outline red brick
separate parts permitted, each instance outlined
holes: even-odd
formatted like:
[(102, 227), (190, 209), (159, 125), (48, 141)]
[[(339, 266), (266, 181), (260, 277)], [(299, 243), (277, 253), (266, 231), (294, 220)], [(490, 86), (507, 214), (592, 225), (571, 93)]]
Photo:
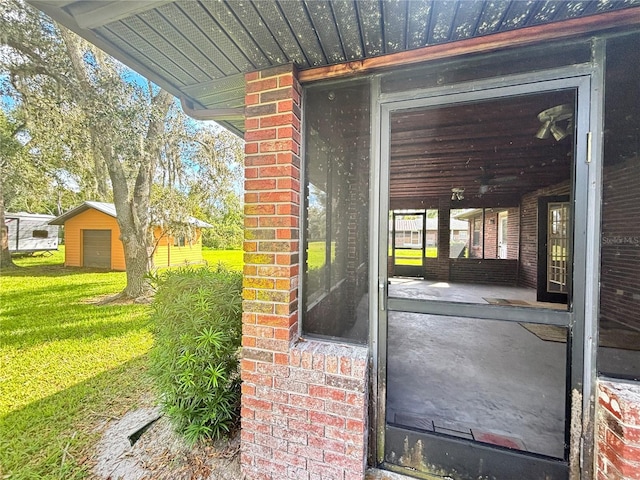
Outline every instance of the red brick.
[[(245, 382), (256, 385), (273, 386), (273, 378), (268, 375), (256, 374), (252, 374), (248, 372), (242, 371), (242, 378), (243, 382)], [(243, 404), (245, 398), (243, 396)]]
[(340, 360), (340, 364), (339, 368), (342, 375), (347, 375), (347, 376), (351, 375), (351, 359), (347, 357), (341, 357)]
[(299, 237), (298, 232), (297, 230), (278, 229), (276, 232), (276, 238), (281, 239), (296, 239)]
[(308, 416), (308, 410), (304, 408), (297, 407), (289, 405), (285, 405), (275, 404), (274, 407), (274, 414), (280, 416), (284, 418), (295, 418), (301, 420), (307, 420)]
[(259, 149), (258, 143), (254, 142), (252, 143), (245, 143), (245, 154), (248, 155), (258, 153)]
[(274, 334), (274, 338), (280, 340), (285, 340), (289, 341), (293, 339), (295, 332), (289, 329), (279, 328), (281, 329), (275, 329)]
[(263, 178), (268, 177), (283, 177), (287, 178), (293, 176), (299, 177), (299, 172), (297, 168), (289, 164), (290, 165), (265, 166), (259, 169), (258, 173), (259, 177)]
[(250, 82), (258, 80), (260, 77), (260, 72), (258, 71), (253, 71), (255, 72), (250, 72), (245, 74), (245, 82)]
[(311, 460), (322, 461), (323, 459), (323, 451), (318, 448), (307, 446), (294, 444), (290, 444), (288, 448), (288, 452), (295, 455)]
[(242, 428), (246, 430), (263, 434), (268, 435), (272, 433), (272, 429), (271, 425), (266, 424), (259, 422), (248, 420), (242, 421)]
[(266, 410), (270, 411), (272, 408), (272, 402), (255, 398), (251, 396), (245, 396), (242, 403), (245, 406), (254, 408), (256, 410)]
[(307, 432), (303, 431), (299, 431), (287, 428), (275, 427), (273, 429), (273, 437), (280, 438), (285, 440), (289, 443), (295, 443), (303, 445), (307, 445)]
[(300, 191), (300, 183), (297, 178), (293, 178), (289, 177), (290, 178), (277, 178), (277, 189), (291, 189), (295, 191)]
[(299, 196), (297, 193), (288, 191), (284, 191), (280, 192), (262, 192), (259, 194), (260, 202), (290, 202), (298, 204), (298, 200)]
[[(288, 391), (290, 394), (293, 393), (305, 395), (308, 393), (308, 384), (304, 382), (296, 381), (292, 380), (288, 378), (276, 378), (274, 382), (276, 388), (282, 389)], [(306, 409), (304, 418), (307, 418)]]
[(260, 118), (260, 128), (274, 127), (291, 125), (293, 120), (293, 113), (289, 112), (275, 115), (267, 116)]
[(263, 276), (289, 278), (294, 275), (298, 275), (298, 266), (292, 266), (288, 267), (282, 266), (277, 267), (273, 266), (258, 266), (258, 274)]
[(270, 350), (274, 352), (286, 352), (289, 347), (289, 342), (284, 340), (269, 339), (261, 338), (256, 338), (256, 347), (261, 349)]
[(292, 86), (294, 82), (294, 79), (292, 75), (283, 75), (278, 77), (278, 86), (281, 87), (288, 86)]
[(268, 302), (284, 303), (289, 301), (289, 292), (264, 290), (260, 290), (256, 292), (256, 300)]
[(272, 289), (275, 283), (273, 279), (260, 277), (249, 277), (247, 276), (243, 278), (243, 286), (247, 288)]
[(250, 193), (250, 192), (244, 194), (244, 200), (245, 204), (256, 203), (258, 202), (259, 197), (258, 193)]
[[(260, 96), (257, 94), (247, 94), (249, 95), (245, 95), (245, 105), (254, 105), (259, 103), (260, 101)], [(245, 124), (245, 129), (246, 127), (248, 131), (248, 129)]]
[(260, 103), (266, 103), (277, 102), (282, 100), (289, 99), (294, 95), (297, 95), (297, 92), (290, 88), (280, 88), (276, 90), (271, 90), (260, 94)]
[(242, 295), (242, 299), (252, 301), (256, 300), (256, 290), (244, 289), (243, 288)]
[(275, 165), (277, 162), (278, 156), (275, 154), (268, 154), (264, 155), (254, 155), (250, 156), (245, 159), (245, 167), (252, 166)]
[(278, 82), (276, 78), (266, 78), (268, 79), (252, 81), (247, 82), (246, 87), (246, 92), (247, 94), (251, 93), (260, 92), (271, 89), (277, 88)]
[(333, 466), (338, 466), (346, 470), (355, 472), (356, 471), (364, 471), (364, 460), (355, 460), (342, 454), (330, 452), (325, 452), (324, 457), (325, 462)]
[(363, 393), (355, 393), (349, 392), (348, 394), (347, 392), (345, 399), (345, 403), (349, 405), (364, 405), (365, 401)]
[(320, 475), (320, 479), (342, 480), (344, 478), (344, 474), (343, 469), (331, 466), (326, 464), (323, 459), (321, 462), (317, 462), (310, 460), (308, 463), (308, 469), (311, 474), (316, 473)]
[(310, 385), (309, 390), (309, 394), (312, 396), (318, 397), (326, 399), (330, 399), (336, 401), (344, 401), (346, 396), (345, 391), (338, 389), (333, 388), (319, 385)]
[(285, 204), (281, 204), (283, 205), (276, 205), (276, 214), (279, 215), (295, 215), (297, 218), (300, 214), (300, 207), (297, 205)]
[(295, 419), (289, 419), (288, 424), (289, 428), (296, 430), (300, 430), (305, 431), (313, 435), (320, 437), (324, 437), (324, 426), (307, 421), (302, 421)]
[(283, 140), (276, 140), (264, 141), (260, 143), (259, 148), (260, 153), (270, 152), (289, 151), (299, 154), (299, 148), (297, 144), (291, 139), (285, 139)]
[(301, 456), (295, 455), (285, 452), (279, 450), (274, 453), (274, 457), (278, 462), (282, 462), (288, 466), (292, 466), (301, 468), (305, 469), (307, 464), (306, 458)]
[(270, 264), (274, 264), (275, 260), (275, 255), (271, 253), (244, 253), (243, 257), (245, 263), (249, 264), (266, 265)]
[(275, 128), (263, 128), (266, 127), (262, 125), (260, 126), (264, 129), (247, 131), (244, 136), (246, 142), (254, 141), (269, 140), (275, 139), (277, 136), (277, 131)]
[(245, 130), (248, 131), (255, 129), (257, 129), (259, 125), (259, 119), (254, 117), (246, 117), (245, 120)]
[(345, 429), (341, 427), (337, 427), (327, 426), (325, 429), (325, 437), (334, 439), (342, 441), (346, 444), (359, 445), (364, 446), (364, 436), (362, 433), (358, 434), (348, 433)]
[(245, 180), (244, 186), (245, 190), (258, 190), (262, 191), (267, 190), (272, 190), (276, 188), (276, 179), (259, 179), (257, 180)]
[(308, 414), (310, 418), (313, 422), (320, 423), (326, 425), (335, 427), (344, 428), (345, 423), (345, 419), (338, 416), (326, 414), (317, 411), (313, 411)]
[(329, 451), (340, 453), (344, 453), (345, 449), (345, 445), (342, 441), (331, 439), (321, 436), (310, 435), (308, 441), (309, 446), (310, 446), (322, 449), (324, 452)]
[(280, 112), (292, 112), (294, 107), (294, 103), (293, 99), (286, 99), (288, 100), (283, 100), (278, 102), (277, 107), (277, 111)]
[(276, 205), (276, 214), (279, 215), (295, 215), (297, 218), (300, 214), (300, 207), (297, 205), (291, 205), (290, 203), (286, 203), (281, 205)]
[(288, 365), (288, 355), (285, 353), (275, 353), (274, 356), (274, 362), (279, 365)]

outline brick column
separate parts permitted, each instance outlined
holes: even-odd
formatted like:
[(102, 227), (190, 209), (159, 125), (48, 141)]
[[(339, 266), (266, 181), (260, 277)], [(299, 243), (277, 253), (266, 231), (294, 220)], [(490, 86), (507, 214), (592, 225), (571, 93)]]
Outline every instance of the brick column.
[(295, 69), (291, 65), (246, 74), (245, 219), (243, 314), (242, 395), (242, 470), (248, 479), (344, 480), (364, 478), (367, 424), (367, 348), (298, 339), (299, 234), (301, 201), (300, 156), (300, 90)]
[(450, 219), (451, 203), (448, 198), (439, 198), (438, 219), (438, 235), (437, 258), (438, 264), (437, 277), (439, 281), (450, 281)]
[(640, 478), (640, 384), (605, 381), (600, 381), (598, 387), (598, 401), (596, 415), (596, 444), (597, 450), (596, 479), (601, 480), (628, 480)]

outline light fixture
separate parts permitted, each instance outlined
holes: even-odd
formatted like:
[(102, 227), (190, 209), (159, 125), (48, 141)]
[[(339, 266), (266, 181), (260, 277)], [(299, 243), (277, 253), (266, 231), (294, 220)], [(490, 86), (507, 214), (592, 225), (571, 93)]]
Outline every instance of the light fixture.
[(536, 138), (541, 139), (545, 139), (549, 138), (551, 127), (552, 122), (550, 120), (546, 120), (543, 125), (538, 131), (535, 136)]
[(553, 123), (550, 128), (550, 131), (556, 141), (560, 141), (568, 136), (568, 131), (563, 130), (561, 127), (557, 126), (557, 124)]
[[(544, 110), (538, 114), (538, 120), (544, 124), (542, 125), (535, 135), (536, 138), (541, 139), (547, 139), (552, 135), (557, 142), (565, 138), (570, 134), (573, 133), (573, 108), (571, 104), (563, 104)], [(561, 128), (557, 123), (567, 121), (566, 129)]]
[(464, 198), (464, 188), (455, 188), (455, 187), (451, 189), (452, 194), (451, 197), (452, 202), (453, 201), (457, 201), (465, 199)]

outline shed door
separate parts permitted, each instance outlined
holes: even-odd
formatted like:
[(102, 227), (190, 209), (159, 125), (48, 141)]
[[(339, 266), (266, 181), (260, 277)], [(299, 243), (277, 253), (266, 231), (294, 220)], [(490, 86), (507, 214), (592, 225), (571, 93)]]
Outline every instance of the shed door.
[(82, 244), (83, 250), (83, 266), (97, 268), (111, 268), (111, 230), (83, 230), (83, 240)]

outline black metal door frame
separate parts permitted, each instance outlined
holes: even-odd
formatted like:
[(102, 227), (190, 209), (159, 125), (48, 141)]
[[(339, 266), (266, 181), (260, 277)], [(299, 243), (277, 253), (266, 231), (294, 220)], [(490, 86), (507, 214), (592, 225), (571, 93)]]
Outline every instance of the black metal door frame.
[[(514, 478), (515, 469), (522, 469), (523, 478), (568, 479), (570, 460), (576, 459), (576, 454), (567, 448), (565, 458), (560, 460), (435, 434), (426, 434), (387, 424), (385, 419), (387, 338), (387, 310), (437, 315), (479, 318), (565, 326), (575, 340), (566, 342), (570, 369), (566, 403), (568, 412), (577, 398), (582, 399), (583, 383), (586, 376), (584, 370), (584, 323), (575, 319), (584, 319), (586, 260), (582, 254), (573, 256), (574, 282), (572, 310), (567, 312), (486, 305), (459, 304), (448, 302), (387, 298), (387, 254), (389, 195), (388, 191), (389, 175), (390, 118), (392, 112), (423, 107), (440, 107), (461, 102), (490, 100), (496, 98), (563, 89), (576, 89), (578, 108), (576, 116), (575, 162), (573, 176), (575, 188), (572, 216), (577, 233), (573, 238), (575, 252), (586, 252), (587, 199), (589, 171), (585, 159), (590, 159), (589, 130), (591, 116), (589, 100), (592, 93), (592, 70), (575, 68), (541, 73), (535, 82), (530, 75), (515, 76), (511, 78), (442, 88), (428, 91), (380, 96), (377, 106), (381, 118), (374, 120), (378, 127), (380, 170), (376, 175), (380, 185), (380, 196), (376, 202), (379, 214), (378, 248), (378, 300), (377, 337), (374, 343), (377, 351), (377, 371), (376, 421), (377, 429), (376, 456), (378, 464), (391, 470), (398, 470), (420, 478), (447, 478), (458, 479), (477, 478), (477, 474), (490, 475), (486, 478)], [(429, 459), (435, 459), (440, 455), (449, 462), (454, 461), (456, 467), (451, 473), (420, 472), (414, 467), (405, 468), (391, 462), (384, 456), (387, 442), (410, 442), (415, 438), (414, 450), (419, 445), (422, 452), (429, 450)], [(568, 421), (580, 424), (582, 418), (575, 416)], [(583, 410), (589, 405), (589, 401), (582, 401)], [(469, 475), (457, 469), (469, 469)], [(477, 465), (483, 465), (482, 472), (478, 472)], [(566, 433), (574, 429), (567, 424)], [(572, 444), (567, 436), (567, 446)]]

